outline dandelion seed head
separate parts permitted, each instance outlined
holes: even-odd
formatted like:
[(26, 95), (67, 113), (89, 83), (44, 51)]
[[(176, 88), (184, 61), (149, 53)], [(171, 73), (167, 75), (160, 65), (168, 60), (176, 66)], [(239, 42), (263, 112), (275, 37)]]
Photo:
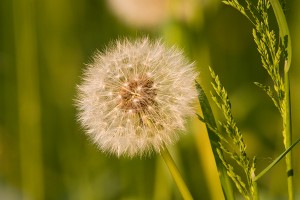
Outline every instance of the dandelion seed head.
[(129, 157), (146, 155), (152, 151), (159, 152), (164, 149), (166, 145), (172, 144), (178, 140), (178, 130), (185, 130), (185, 118), (193, 114), (193, 103), (197, 95), (194, 86), (194, 81), (197, 74), (193, 66), (183, 55), (181, 51), (174, 47), (168, 47), (160, 41), (152, 42), (147, 38), (142, 38), (135, 41), (123, 40), (118, 41), (103, 53), (97, 52), (92, 63), (88, 65), (84, 73), (82, 82), (79, 86), (76, 106), (79, 110), (78, 117), (87, 134), (92, 140), (102, 151), (119, 156), (129, 156)]

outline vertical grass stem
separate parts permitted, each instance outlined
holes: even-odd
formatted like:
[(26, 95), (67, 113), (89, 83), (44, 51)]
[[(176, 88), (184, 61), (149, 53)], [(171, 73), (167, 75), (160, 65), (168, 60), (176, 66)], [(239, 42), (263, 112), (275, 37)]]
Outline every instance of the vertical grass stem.
[[(290, 89), (289, 76), (289, 72), (285, 72), (284, 74), (285, 90), (285, 100), (286, 110), (284, 122), (285, 140), (285, 147), (288, 148), (292, 143), (292, 132), (291, 117), (291, 113), (290, 94)], [(294, 198), (293, 178), (292, 158), (292, 151), (291, 151), (287, 153), (286, 158), (287, 181), (288, 183), (288, 192), (289, 200), (293, 200)]]
[(253, 189), (252, 187), (253, 191), (253, 200), (259, 200), (259, 195), (258, 191), (257, 182), (255, 179), (255, 175), (253, 172), (252, 177), (252, 183)]
[[(284, 76), (285, 98), (285, 112), (283, 115), (283, 123), (284, 131), (283, 129), (285, 149), (291, 146), (292, 142), (292, 136), (291, 113), (290, 94), (289, 71), (291, 63), (292, 49), (291, 44), (291, 40), (288, 27), (285, 16), (279, 1), (277, 0), (270, 0), (272, 7), (274, 11), (279, 28), (280, 34), (281, 39), (285, 47), (286, 54), (284, 70)], [(293, 180), (292, 157), (292, 150), (286, 156), (287, 181), (288, 183), (288, 194), (289, 200), (293, 200), (294, 198)]]

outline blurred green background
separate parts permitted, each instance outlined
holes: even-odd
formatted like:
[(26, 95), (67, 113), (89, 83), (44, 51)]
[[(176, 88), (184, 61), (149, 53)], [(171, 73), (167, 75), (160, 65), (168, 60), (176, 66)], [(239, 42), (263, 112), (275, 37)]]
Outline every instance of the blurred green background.
[[(269, 84), (270, 80), (261, 66), (259, 57), (251, 35), (251, 25), (240, 13), (216, 0), (73, 0), (0, 0), (0, 200), (26, 199), (30, 200), (57, 199), (87, 200), (98, 199), (155, 199), (159, 200), (180, 199), (180, 195), (159, 155), (154, 155), (150, 158), (120, 159), (103, 154), (89, 141), (76, 121), (76, 111), (73, 105), (76, 94), (76, 86), (79, 82), (85, 63), (89, 63), (95, 50), (104, 50), (108, 43), (118, 38), (126, 37), (135, 38), (146, 34), (152, 38), (162, 38), (169, 43), (182, 47), (191, 60), (196, 61), (200, 74), (199, 80), (209, 95), (210, 88), (208, 66), (212, 66), (219, 75), (231, 98), (233, 111), (241, 130), (243, 131), (249, 156), (257, 155), (258, 173), (283, 151), (280, 116), (265, 93), (252, 83), (256, 81)], [(189, 123), (189, 134), (184, 135), (179, 142), (170, 149), (195, 199), (222, 199), (221, 192), (210, 148), (204, 126), (194, 118)], [(287, 19), (292, 37), (293, 53), (291, 72), (292, 110), (294, 139), (300, 136), (300, 41), (300, 1), (293, 0), (287, 2)], [(286, 199), (285, 163), (281, 162), (259, 181), (260, 194), (265, 199)], [(299, 199), (300, 191), (300, 149), (297, 145), (294, 151), (295, 183), (296, 192)]]

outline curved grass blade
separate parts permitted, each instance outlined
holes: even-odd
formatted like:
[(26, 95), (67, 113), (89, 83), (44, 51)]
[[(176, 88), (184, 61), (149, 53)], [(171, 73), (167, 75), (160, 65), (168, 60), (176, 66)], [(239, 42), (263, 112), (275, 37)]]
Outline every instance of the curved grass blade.
[(293, 149), (298, 142), (300, 142), (300, 138), (298, 138), (295, 142), (280, 155), (267, 167), (254, 178), (254, 181), (256, 181), (262, 177), (264, 175), (279, 162), (285, 155)]
[(211, 129), (217, 130), (217, 127), (215, 119), (211, 108), (206, 95), (205, 94), (202, 88), (198, 82), (196, 82), (196, 87), (198, 94), (198, 98), (203, 115), (203, 119), (201, 116), (197, 115), (200, 121), (203, 121), (206, 125), (208, 134), (216, 164), (219, 172), (219, 176), (222, 187), (223, 192), (226, 200), (234, 200), (234, 196), (232, 188), (230, 179), (227, 174), (226, 170), (217, 152), (217, 149), (220, 148), (219, 142), (220, 140), (216, 133)]

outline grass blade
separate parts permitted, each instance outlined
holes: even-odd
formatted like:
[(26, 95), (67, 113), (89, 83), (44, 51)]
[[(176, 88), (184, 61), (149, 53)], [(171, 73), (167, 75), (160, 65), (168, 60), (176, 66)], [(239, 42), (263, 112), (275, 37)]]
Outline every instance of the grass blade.
[[(225, 167), (223, 165), (221, 160), (218, 155), (217, 150), (220, 147), (219, 142), (220, 140), (218, 136), (209, 128), (206, 125), (209, 138), (211, 145), (217, 168), (219, 172), (219, 176), (225, 198), (225, 199), (229, 200), (233, 200), (234, 198), (233, 192), (230, 179), (227, 174)], [(196, 87), (198, 94), (198, 98), (203, 115), (203, 119), (214, 129), (217, 129), (217, 127), (215, 119), (211, 108), (206, 95), (202, 88), (198, 82), (196, 82)], [(200, 117), (199, 120), (201, 120)]]
[(256, 181), (262, 177), (264, 175), (279, 162), (285, 155), (291, 151), (300, 140), (300, 138), (298, 138), (295, 142), (280, 155), (267, 167), (254, 178), (254, 181)]

